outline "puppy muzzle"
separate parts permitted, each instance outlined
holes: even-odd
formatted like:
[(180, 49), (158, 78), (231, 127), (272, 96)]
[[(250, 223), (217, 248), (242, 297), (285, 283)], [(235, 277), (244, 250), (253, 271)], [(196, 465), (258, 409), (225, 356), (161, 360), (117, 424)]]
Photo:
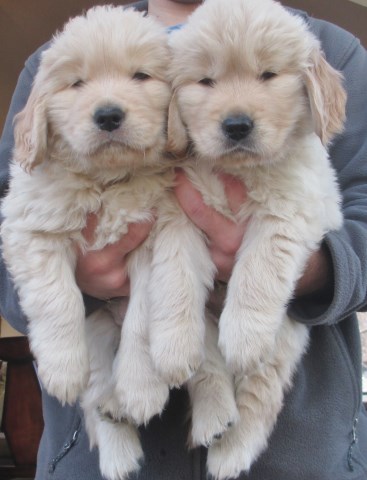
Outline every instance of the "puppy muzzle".
[(225, 118), (221, 126), (223, 132), (227, 139), (234, 143), (240, 143), (246, 140), (252, 131), (254, 127), (254, 123), (252, 119), (248, 116), (244, 114), (238, 115), (231, 115)]
[(104, 131), (111, 132), (116, 130), (120, 127), (123, 122), (126, 115), (124, 111), (120, 108), (116, 106), (104, 106), (98, 108), (95, 112), (93, 116), (93, 120), (98, 129)]

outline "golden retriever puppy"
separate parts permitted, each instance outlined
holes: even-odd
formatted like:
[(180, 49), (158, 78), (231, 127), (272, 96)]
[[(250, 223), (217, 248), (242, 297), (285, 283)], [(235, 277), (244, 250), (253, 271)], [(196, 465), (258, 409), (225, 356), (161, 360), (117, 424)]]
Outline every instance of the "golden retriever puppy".
[[(343, 126), (346, 100), (340, 75), (325, 61), (319, 43), (302, 19), (271, 0), (208, 0), (192, 14), (187, 23), (170, 34), (172, 57), (170, 75), (173, 87), (173, 97), (170, 107), (168, 133), (170, 148), (177, 156), (181, 154), (187, 175), (201, 192), (206, 203), (233, 220), (247, 223), (247, 228), (228, 287), (225, 305), (219, 321), (219, 345), (230, 371), (234, 375), (239, 421), (208, 449), (208, 471), (217, 479), (236, 477), (243, 471), (247, 471), (265, 448), (281, 408), (285, 390), (291, 386), (292, 377), (308, 342), (308, 328), (288, 318), (287, 307), (310, 254), (317, 249), (328, 231), (340, 228), (342, 221), (339, 192), (335, 174), (330, 164), (326, 147)], [(161, 365), (162, 331), (167, 335), (168, 330), (164, 298), (160, 299), (160, 312), (152, 297), (150, 332), (152, 356), (159, 371), (166, 367)], [(248, 196), (238, 213), (231, 212), (222, 185), (217, 176), (217, 172), (225, 172), (243, 180)], [(184, 241), (201, 248), (206, 240), (198, 233)], [(189, 322), (176, 325), (187, 336), (196, 334)], [(212, 263), (200, 268), (208, 275), (215, 270)], [(198, 281), (197, 288), (206, 288)], [(206, 408), (212, 407), (209, 397)]]
[[(214, 273), (205, 244), (191, 245), (189, 251), (180, 247), (196, 234), (196, 229), (179, 207), (171, 189), (174, 177), (173, 164), (165, 154), (167, 113), (172, 91), (166, 77), (169, 60), (166, 29), (140, 13), (120, 7), (94, 7), (83, 16), (70, 20), (44, 53), (28, 102), (16, 118), (14, 155), (11, 164), (9, 193), (0, 207), (4, 219), (1, 230), (4, 258), (19, 293), (20, 304), (29, 320), (30, 345), (37, 361), (39, 376), (46, 390), (64, 403), (72, 403), (80, 397), (91, 446), (98, 446), (101, 472), (108, 480), (120, 480), (139, 469), (143, 454), (136, 425), (147, 424), (151, 417), (162, 412), (169, 394), (169, 384), (181, 385), (198, 370), (189, 388), (194, 398), (192, 444), (208, 444), (239, 418), (233, 392), (233, 379), (227, 370), (217, 347), (217, 331), (208, 314), (206, 330), (202, 319), (207, 291), (211, 285)], [(130, 254), (127, 264), (131, 287), (130, 299), (110, 302), (86, 319), (83, 299), (74, 277), (77, 250), (99, 249), (118, 240), (128, 229), (129, 224), (151, 218), (153, 209), (157, 218), (151, 234), (143, 245)], [(149, 328), (150, 308), (148, 291), (156, 305), (164, 297), (167, 318), (181, 304), (178, 314), (183, 324), (190, 322), (192, 335), (187, 335), (172, 322), (169, 329), (162, 333), (163, 346), (173, 330), (177, 336), (164, 353), (167, 361), (163, 376), (153, 368), (149, 346)], [(82, 233), (91, 212), (99, 218), (92, 245), (87, 243)], [(215, 418), (206, 407), (207, 397), (215, 398)], [(151, 279), (151, 264), (159, 266)]]
[[(46, 390), (62, 402), (73, 403), (82, 392), (88, 432), (92, 443), (99, 445), (101, 470), (106, 479), (122, 478), (138, 466), (142, 451), (136, 429), (130, 422), (142, 423), (161, 411), (168, 397), (169, 389), (153, 370), (149, 356), (148, 335), (145, 301), (154, 235), (129, 257), (128, 267), (133, 293), (124, 324), (122, 338), (129, 348), (119, 349), (121, 318), (107, 307), (95, 313), (86, 322), (83, 298), (74, 278), (76, 250), (98, 249), (117, 240), (127, 232), (129, 224), (151, 218), (153, 208), (163, 203), (173, 179), (172, 166), (164, 156), (166, 120), (171, 88), (165, 79), (169, 56), (166, 31), (158, 23), (138, 12), (120, 7), (96, 7), (69, 21), (62, 32), (56, 35), (43, 55), (28, 102), (16, 118), (14, 155), (11, 164), (9, 193), (0, 207), (4, 220), (1, 231), (4, 258), (19, 293), (21, 307), (29, 320), (30, 345), (37, 361), (39, 376)], [(99, 217), (93, 245), (87, 245), (82, 233), (90, 213)], [(124, 399), (124, 389), (137, 395), (141, 386), (144, 406)], [(139, 329), (139, 340), (135, 339), (135, 332), (128, 329)], [(112, 365), (118, 348), (116, 366)], [(149, 398), (145, 399), (145, 389), (149, 391)], [(124, 387), (115, 390), (115, 383)]]

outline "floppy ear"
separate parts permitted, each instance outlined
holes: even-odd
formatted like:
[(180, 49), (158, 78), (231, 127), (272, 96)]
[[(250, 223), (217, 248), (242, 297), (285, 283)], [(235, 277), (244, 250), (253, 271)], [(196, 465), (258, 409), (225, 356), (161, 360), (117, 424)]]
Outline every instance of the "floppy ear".
[(328, 63), (319, 47), (313, 49), (311, 56), (311, 64), (306, 71), (305, 77), (305, 81), (311, 108), (312, 115), (315, 126), (315, 130), (324, 145), (328, 144), (336, 134), (342, 132), (345, 118), (346, 93), (343, 87), (343, 79), (341, 73), (336, 70)]
[(46, 111), (46, 103), (45, 96), (40, 95), (38, 87), (34, 86), (24, 109), (16, 115), (14, 120), (15, 124), (14, 133), (15, 141), (14, 160), (20, 164), (25, 171), (30, 172), (36, 165), (41, 163), (45, 159), (47, 148), (47, 131), (48, 129)]
[(189, 140), (186, 128), (182, 120), (178, 107), (177, 96), (174, 91), (171, 99), (168, 112), (167, 135), (167, 151), (176, 154), (180, 154), (184, 152), (187, 148)]

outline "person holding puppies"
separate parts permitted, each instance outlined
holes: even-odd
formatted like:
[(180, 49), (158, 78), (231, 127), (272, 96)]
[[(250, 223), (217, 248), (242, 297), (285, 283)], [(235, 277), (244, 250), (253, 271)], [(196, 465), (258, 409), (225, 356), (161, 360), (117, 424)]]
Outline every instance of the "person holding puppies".
[[(366, 255), (367, 223), (366, 211), (367, 195), (367, 135), (366, 128), (367, 96), (365, 92), (367, 73), (367, 53), (353, 36), (331, 24), (310, 18), (302, 12), (298, 12), (319, 38), (329, 63), (343, 73), (348, 96), (346, 125), (343, 133), (337, 137), (330, 150), (331, 161), (337, 171), (343, 198), (344, 225), (340, 230), (328, 235), (319, 250), (313, 253), (297, 286), (294, 299), (289, 306), (289, 313), (296, 320), (310, 327), (310, 345), (297, 371), (292, 388), (286, 397), (284, 407), (266, 450), (247, 474), (238, 477), (251, 480), (332, 479), (364, 480), (367, 473), (367, 417), (361, 399), (360, 342), (355, 312), (366, 309), (367, 259)], [(45, 427), (38, 458), (37, 479), (101, 479), (96, 450), (90, 450), (79, 405), (62, 407), (56, 400), (43, 392)], [(188, 452), (185, 444), (187, 435), (184, 421), (188, 405), (185, 391), (173, 390), (169, 404), (160, 419), (155, 418), (140, 432), (146, 456), (145, 462), (136, 478), (187, 480), (205, 478), (205, 448)], [(79, 253), (76, 268), (77, 283), (85, 296), (86, 311), (91, 311), (107, 299), (129, 295), (129, 281), (126, 271), (126, 257), (145, 240), (152, 227), (152, 221), (131, 225), (128, 233), (115, 243), (99, 251)], [(175, 193), (181, 206), (189, 217), (207, 236), (212, 258), (217, 268), (217, 288), (211, 296), (210, 304), (217, 312), (221, 307), (218, 298), (231, 274), (237, 251), (246, 232), (246, 224), (240, 225), (230, 221), (205, 204), (199, 193), (182, 172), (177, 171)], [(12, 118), (25, 104), (38, 66), (40, 50), (27, 61), (16, 89), (0, 144), (0, 176), (1, 194), (5, 195), (8, 176), (8, 167), (13, 145)], [(184, 23), (187, 16), (202, 2), (177, 0), (151, 0), (137, 3), (136, 8), (144, 10), (168, 26)], [(27, 333), (26, 319), (20, 309), (9, 274), (1, 262), (0, 312), (17, 330)], [(235, 212), (247, 196), (242, 184), (230, 176), (222, 176), (222, 180), (230, 208)], [(97, 221), (92, 214), (83, 234), (87, 240), (92, 240)]]

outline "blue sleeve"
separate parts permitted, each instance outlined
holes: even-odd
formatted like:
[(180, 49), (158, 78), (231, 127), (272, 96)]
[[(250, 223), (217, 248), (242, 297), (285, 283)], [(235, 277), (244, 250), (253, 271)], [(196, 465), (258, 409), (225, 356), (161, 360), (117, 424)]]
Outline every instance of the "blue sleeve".
[(333, 296), (326, 301), (321, 297), (306, 297), (296, 299), (291, 306), (290, 311), (291, 316), (301, 322), (310, 325), (333, 324), (347, 317), (350, 313), (366, 309), (367, 275), (367, 53), (358, 40), (347, 32), (329, 23), (318, 20), (310, 20), (311, 28), (321, 40), (327, 59), (334, 67), (343, 73), (348, 96), (347, 107), (347, 119), (344, 132), (335, 141), (330, 151), (331, 160), (337, 172), (343, 199), (344, 226), (338, 231), (329, 233), (324, 242), (329, 251), (333, 269)]
[[(29, 58), (20, 76), (15, 90), (13, 96), (0, 141), (0, 194), (2, 198), (6, 193), (9, 175), (9, 165), (14, 143), (13, 130), (13, 121), (15, 114), (22, 110), (26, 103), (32, 86), (33, 80), (37, 70), (42, 48)], [(23, 313), (20, 308), (17, 295), (14, 289), (12, 281), (5, 267), (2, 257), (0, 259), (0, 314), (17, 330), (26, 334), (27, 327), (27, 323)]]
[[(35, 75), (36, 75), (40, 61), (42, 52), (49, 47), (49, 42), (41, 47), (28, 59), (22, 72), (19, 77), (17, 85), (14, 92), (2, 135), (0, 141), (0, 199), (6, 194), (9, 177), (9, 165), (14, 144), (13, 127), (13, 120), (15, 115), (22, 110), (26, 103), (30, 93)], [(5, 266), (1, 254), (0, 256), (0, 315), (4, 318), (18, 331), (25, 334), (27, 331), (27, 320), (20, 308), (18, 297), (11, 278)], [(87, 315), (102, 305), (103, 301), (84, 295), (84, 301)]]

